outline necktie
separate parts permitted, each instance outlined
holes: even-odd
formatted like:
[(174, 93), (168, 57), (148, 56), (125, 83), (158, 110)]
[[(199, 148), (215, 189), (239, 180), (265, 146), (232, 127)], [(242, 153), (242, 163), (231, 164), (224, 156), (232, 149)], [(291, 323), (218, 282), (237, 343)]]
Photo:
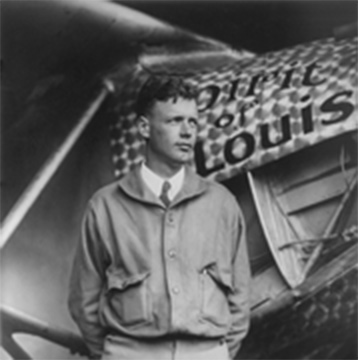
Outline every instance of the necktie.
[(164, 181), (161, 192), (160, 197), (159, 197), (166, 207), (168, 207), (170, 203), (170, 200), (168, 196), (168, 193), (171, 187), (170, 183), (168, 181)]

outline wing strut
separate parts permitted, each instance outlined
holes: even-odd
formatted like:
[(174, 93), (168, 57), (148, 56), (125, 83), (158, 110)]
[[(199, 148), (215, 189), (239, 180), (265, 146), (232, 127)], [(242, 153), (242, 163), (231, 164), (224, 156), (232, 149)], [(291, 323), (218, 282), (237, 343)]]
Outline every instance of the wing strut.
[(89, 107), (80, 118), (76, 125), (63, 142), (47, 160), (21, 195), (4, 220), (1, 227), (0, 249), (4, 246), (10, 238), (21, 222), (36, 200), (42, 192), (75, 144), (92, 119), (94, 115), (106, 98), (109, 93), (113, 91), (113, 87), (112, 83), (106, 80), (103, 86), (94, 100)]

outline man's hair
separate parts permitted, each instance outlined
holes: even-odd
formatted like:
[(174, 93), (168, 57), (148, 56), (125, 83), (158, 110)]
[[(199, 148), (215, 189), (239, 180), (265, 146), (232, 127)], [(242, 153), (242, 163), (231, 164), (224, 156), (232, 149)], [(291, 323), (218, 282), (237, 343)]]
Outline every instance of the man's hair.
[(197, 90), (190, 84), (180, 77), (158, 76), (151, 76), (143, 85), (137, 97), (136, 112), (138, 116), (145, 115), (152, 107), (156, 101), (166, 101), (172, 98), (175, 103), (179, 97), (190, 100), (197, 98)]

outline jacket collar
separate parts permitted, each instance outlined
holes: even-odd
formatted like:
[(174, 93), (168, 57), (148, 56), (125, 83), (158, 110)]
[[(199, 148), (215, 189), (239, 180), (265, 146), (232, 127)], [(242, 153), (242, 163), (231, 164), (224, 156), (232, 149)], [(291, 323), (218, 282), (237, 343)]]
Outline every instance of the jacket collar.
[[(160, 199), (154, 195), (152, 191), (145, 185), (140, 173), (140, 166), (136, 166), (133, 170), (121, 179), (119, 180), (118, 185), (127, 195), (139, 201), (164, 207)], [(169, 206), (172, 207), (183, 201), (200, 195), (206, 191), (208, 186), (207, 181), (199, 176), (190, 168), (186, 166), (185, 171), (185, 176), (183, 185), (181, 189)]]

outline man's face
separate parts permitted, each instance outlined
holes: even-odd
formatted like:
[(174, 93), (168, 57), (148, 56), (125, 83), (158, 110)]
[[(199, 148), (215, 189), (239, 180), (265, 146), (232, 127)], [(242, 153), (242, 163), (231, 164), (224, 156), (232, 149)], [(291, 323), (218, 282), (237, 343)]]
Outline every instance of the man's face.
[(172, 98), (167, 101), (157, 101), (147, 115), (147, 117), (142, 119), (142, 128), (141, 133), (147, 140), (147, 150), (150, 156), (158, 162), (164, 163), (170, 166), (175, 166), (182, 165), (190, 161), (193, 157), (193, 152), (197, 134), (197, 117), (198, 119), (197, 106), (195, 100), (190, 100), (180, 97), (174, 102)]

